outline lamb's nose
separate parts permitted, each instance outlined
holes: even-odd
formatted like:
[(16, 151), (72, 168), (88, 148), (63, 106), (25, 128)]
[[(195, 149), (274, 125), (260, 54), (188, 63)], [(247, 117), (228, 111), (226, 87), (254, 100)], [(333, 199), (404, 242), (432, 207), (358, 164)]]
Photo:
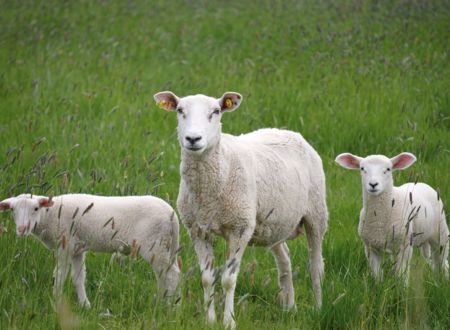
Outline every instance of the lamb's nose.
[(203, 138), (200, 136), (186, 136), (185, 139), (192, 145), (196, 143), (196, 142), (201, 140)]
[(18, 230), (20, 234), (24, 234), (26, 230), (27, 226), (25, 225), (20, 225), (18, 228)]
[(379, 184), (377, 183), (369, 183), (369, 184), (372, 188), (373, 189)]

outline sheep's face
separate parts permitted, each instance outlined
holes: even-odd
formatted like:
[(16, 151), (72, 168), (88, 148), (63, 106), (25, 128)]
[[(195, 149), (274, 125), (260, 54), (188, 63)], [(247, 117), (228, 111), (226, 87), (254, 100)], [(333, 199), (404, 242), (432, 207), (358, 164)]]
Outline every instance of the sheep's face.
[(397, 156), (390, 159), (382, 155), (374, 155), (363, 158), (347, 153), (339, 155), (336, 159), (337, 163), (347, 169), (359, 169), (361, 173), (363, 189), (369, 195), (377, 196), (388, 190), (392, 189), (393, 183), (392, 171), (394, 170), (407, 168), (417, 160), (415, 156), (409, 153), (402, 153)]
[(27, 195), (21, 195), (21, 196), (10, 198), (0, 202), (0, 210), (5, 210), (10, 209), (13, 213), (16, 225), (16, 232), (18, 236), (26, 236), (30, 234), (33, 230), (35, 226), (39, 223), (41, 215), (40, 211), (42, 207), (48, 207), (54, 204), (49, 198), (45, 197), (39, 197)]
[(186, 152), (194, 154), (201, 154), (206, 150), (217, 144), (220, 138), (221, 130), (221, 117), (224, 112), (230, 112), (236, 109), (242, 100), (242, 96), (238, 93), (228, 92), (218, 99), (203, 95), (196, 95), (179, 98), (174, 94), (170, 92), (161, 92), (154, 95), (155, 100), (161, 108), (170, 111), (176, 111), (178, 118), (178, 138), (181, 146)]

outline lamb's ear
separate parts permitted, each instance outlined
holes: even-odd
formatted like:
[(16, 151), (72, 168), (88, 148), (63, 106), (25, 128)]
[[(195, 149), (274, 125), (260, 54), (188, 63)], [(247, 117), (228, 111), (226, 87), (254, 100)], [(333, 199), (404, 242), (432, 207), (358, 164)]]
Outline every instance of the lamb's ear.
[(154, 99), (158, 106), (163, 109), (167, 111), (175, 111), (179, 102), (179, 98), (173, 93), (170, 91), (164, 91), (158, 93), (154, 95)]
[(361, 157), (353, 155), (349, 153), (343, 153), (339, 155), (338, 155), (335, 160), (339, 165), (347, 169), (359, 169), (360, 167), (360, 163), (362, 159)]
[(52, 197), (40, 197), (38, 200), (39, 206), (42, 207), (50, 207), (54, 205), (54, 203), (52, 199)]
[(390, 159), (392, 163), (393, 169), (399, 170), (397, 169), (404, 169), (408, 167), (413, 164), (416, 160), (416, 158), (413, 154), (406, 152), (404, 152), (400, 154)]
[(10, 199), (6, 199), (0, 202), (0, 211), (3, 211), (11, 209), (12, 205), (13, 198), (8, 198)]
[(239, 93), (233, 92), (227, 92), (223, 94), (223, 96), (219, 99), (218, 100), (221, 108), (221, 112), (229, 112), (233, 111), (238, 108), (243, 98)]

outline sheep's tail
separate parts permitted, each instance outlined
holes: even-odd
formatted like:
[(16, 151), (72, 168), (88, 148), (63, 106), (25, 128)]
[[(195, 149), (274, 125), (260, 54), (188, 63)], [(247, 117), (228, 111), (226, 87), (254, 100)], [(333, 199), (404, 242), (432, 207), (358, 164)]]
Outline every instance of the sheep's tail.
[(171, 237), (170, 256), (170, 260), (171, 260), (170, 264), (172, 265), (177, 262), (177, 255), (179, 247), (179, 222), (177, 217), (175, 213), (175, 211), (174, 210), (171, 219)]

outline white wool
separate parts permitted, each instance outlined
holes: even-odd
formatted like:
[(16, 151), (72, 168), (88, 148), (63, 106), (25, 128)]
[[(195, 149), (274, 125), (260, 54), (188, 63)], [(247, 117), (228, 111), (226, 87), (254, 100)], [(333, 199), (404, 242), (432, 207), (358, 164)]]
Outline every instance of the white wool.
[(381, 155), (374, 155), (363, 158), (346, 153), (340, 155), (335, 159), (341, 166), (351, 169), (357, 169), (361, 171), (363, 187), (363, 206), (360, 213), (359, 234), (365, 245), (366, 254), (372, 271), (375, 276), (381, 276), (381, 257), (385, 251), (395, 257), (395, 266), (398, 275), (405, 275), (405, 283), (408, 282), (410, 260), (413, 246), (421, 247), (422, 254), (432, 266), (433, 270), (442, 269), (448, 277), (448, 266), (449, 232), (445, 217), (442, 201), (436, 191), (428, 185), (423, 183), (408, 183), (398, 187), (393, 186), (392, 170), (407, 168), (416, 160), (412, 154), (403, 153), (391, 159)]
[(327, 210), (325, 198), (325, 178), (320, 157), (301, 135), (290, 131), (275, 129), (264, 129), (238, 136), (222, 134), (220, 120), (223, 113), (232, 111), (238, 107), (242, 99), (238, 93), (227, 92), (219, 99), (198, 95), (179, 98), (169, 91), (155, 94), (155, 99), (164, 109), (178, 111), (178, 136), (181, 147), (181, 180), (177, 206), (183, 221), (190, 234), (200, 263), (205, 303), (207, 307), (207, 319), (211, 324), (216, 319), (212, 297), (214, 293), (214, 280), (213, 251), (211, 241), (214, 234), (225, 238), (228, 244), (228, 257), (222, 277), (222, 286), (225, 292), (225, 303), (224, 322), (226, 326), (234, 327), (234, 290), (242, 256), (248, 243), (270, 248), (275, 257), (279, 271), (280, 301), (287, 308), (295, 307), (290, 258), (286, 240), (297, 237), (304, 224), (309, 245), (310, 269), (317, 306), (321, 304), (321, 279), (323, 275), (322, 242), (327, 226)]
[(173, 209), (164, 200), (151, 196), (107, 197), (83, 194), (70, 194), (58, 196), (51, 198), (33, 195), (26, 194), (10, 198), (0, 202), (0, 209), (12, 209), (16, 223), (18, 235), (23, 236), (31, 233), (48, 248), (56, 251), (57, 257), (57, 264), (55, 268), (55, 283), (54, 292), (57, 297), (61, 295), (64, 281), (69, 269), (69, 261), (72, 265), (72, 275), (73, 281), (76, 286), (80, 304), (89, 308), (90, 304), (85, 291), (85, 269), (84, 260), (86, 251), (105, 252), (120, 252), (126, 254), (139, 255), (145, 259), (151, 264), (158, 280), (159, 290), (167, 295), (173, 294), (177, 286), (179, 278), (179, 269), (175, 259), (179, 241), (178, 219)]

